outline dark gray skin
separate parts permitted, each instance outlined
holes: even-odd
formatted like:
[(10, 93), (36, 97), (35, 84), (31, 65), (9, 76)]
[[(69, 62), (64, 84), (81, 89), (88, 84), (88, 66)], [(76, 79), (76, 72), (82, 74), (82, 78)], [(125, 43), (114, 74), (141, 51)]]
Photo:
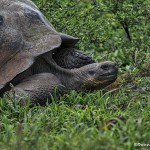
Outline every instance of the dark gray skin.
[[(114, 62), (107, 61), (99, 63), (95, 63), (91, 58), (81, 52), (75, 56), (68, 52), (68, 47), (74, 54), (78, 51), (73, 48), (76, 43), (79, 39), (60, 33), (59, 34), (47, 20), (39, 10), (30, 0), (1, 0), (0, 3), (0, 73), (0, 93), (1, 95), (8, 90), (7, 95), (10, 97), (16, 98), (21, 100), (21, 104), (25, 104), (29, 96), (30, 98), (31, 104), (39, 104), (44, 105), (49, 98), (55, 93), (55, 89), (57, 89), (56, 95), (59, 96), (64, 90), (68, 90), (72, 89), (77, 90), (91, 90), (100, 89), (110, 84), (116, 80), (117, 76), (117, 68)], [(76, 65), (70, 61), (73, 57), (77, 61)], [(9, 84), (12, 83), (13, 85), (12, 89), (9, 90)], [(60, 60), (67, 58), (62, 65)], [(64, 49), (64, 51), (61, 55), (61, 53)]]
[(96, 62), (90, 57), (86, 54), (80, 51), (75, 48), (70, 48), (72, 47), (66, 48), (61, 47), (63, 48), (59, 48), (57, 52), (53, 55), (53, 58), (54, 60), (57, 64), (58, 65), (63, 68), (70, 69), (79, 68), (86, 65), (91, 64)]

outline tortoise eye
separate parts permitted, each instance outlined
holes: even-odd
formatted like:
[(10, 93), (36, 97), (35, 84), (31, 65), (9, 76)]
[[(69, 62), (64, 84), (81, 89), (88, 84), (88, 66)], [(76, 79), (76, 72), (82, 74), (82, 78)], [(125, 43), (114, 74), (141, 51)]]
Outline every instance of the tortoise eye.
[(90, 70), (88, 73), (91, 75), (94, 75), (96, 72), (94, 70)]
[(3, 25), (3, 20), (4, 22), (3, 16), (0, 15), (0, 25)]

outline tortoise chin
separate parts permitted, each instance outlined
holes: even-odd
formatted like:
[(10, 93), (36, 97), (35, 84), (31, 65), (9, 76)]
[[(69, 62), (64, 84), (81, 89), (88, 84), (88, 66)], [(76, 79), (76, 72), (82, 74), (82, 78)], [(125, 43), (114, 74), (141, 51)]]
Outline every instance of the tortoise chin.
[(94, 79), (92, 81), (91, 79), (89, 83), (89, 79), (86, 85), (86, 89), (89, 90), (99, 90), (103, 88), (104, 88), (109, 85), (115, 81), (117, 77), (115, 77), (112, 79), (98, 80)]

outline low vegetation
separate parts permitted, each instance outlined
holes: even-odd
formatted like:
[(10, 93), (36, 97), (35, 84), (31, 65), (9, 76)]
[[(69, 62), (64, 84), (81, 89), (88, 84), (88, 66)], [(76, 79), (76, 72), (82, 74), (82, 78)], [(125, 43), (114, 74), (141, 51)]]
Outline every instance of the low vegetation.
[(29, 108), (29, 106), (21, 107), (18, 104), (4, 98), (0, 100), (0, 149), (5, 150), (18, 150), (16, 149), (24, 150), (28, 149), (43, 150), (51, 149), (78, 150), (94, 150), (109, 149), (113, 150), (136, 149), (148, 149), (148, 143), (150, 145), (150, 73), (150, 39), (149, 41), (150, 33), (150, 4), (149, 0), (139, 0), (135, 1), (129, 0), (116, 0), (112, 1), (98, 0), (84, 0), (80, 1), (76, 0), (34, 0), (40, 9), (58, 31), (75, 36), (80, 38), (80, 42), (77, 46), (98, 61), (111, 60), (117, 62), (119, 69), (119, 73), (117, 81), (113, 84), (105, 89), (92, 92), (70, 91), (57, 100), (53, 96), (52, 102), (44, 107), (38, 106)]

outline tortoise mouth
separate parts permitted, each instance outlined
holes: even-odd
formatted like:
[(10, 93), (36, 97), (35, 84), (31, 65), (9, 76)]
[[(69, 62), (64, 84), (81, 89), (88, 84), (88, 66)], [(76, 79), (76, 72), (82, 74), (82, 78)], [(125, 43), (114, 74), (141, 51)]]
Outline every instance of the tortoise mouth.
[(115, 73), (111, 74), (113, 73), (109, 74), (111, 73), (107, 74), (99, 75), (98, 80), (100, 81), (104, 81), (104, 80), (108, 81), (112, 81), (117, 79), (117, 72)]

